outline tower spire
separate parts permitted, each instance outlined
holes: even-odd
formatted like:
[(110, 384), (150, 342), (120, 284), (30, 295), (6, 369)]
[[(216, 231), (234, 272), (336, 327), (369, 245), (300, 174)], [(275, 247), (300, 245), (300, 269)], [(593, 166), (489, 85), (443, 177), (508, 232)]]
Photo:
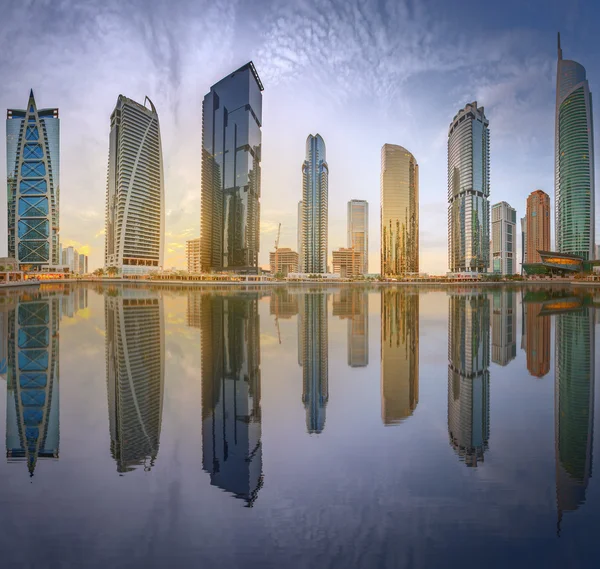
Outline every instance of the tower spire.
[(560, 32), (558, 32), (557, 37), (558, 58), (560, 60), (562, 60), (562, 52), (560, 40)]

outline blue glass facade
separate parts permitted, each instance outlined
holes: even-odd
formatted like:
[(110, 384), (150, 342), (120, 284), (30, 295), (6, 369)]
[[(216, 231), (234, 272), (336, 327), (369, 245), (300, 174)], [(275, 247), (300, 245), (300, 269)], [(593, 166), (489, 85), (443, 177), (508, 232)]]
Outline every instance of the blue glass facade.
[(60, 316), (60, 302), (58, 297), (40, 297), (31, 300), (19, 301), (14, 311), (10, 312), (8, 324), (8, 351), (6, 452), (9, 461), (26, 461), (30, 475), (32, 476), (39, 458), (58, 458), (59, 446), (59, 395), (58, 391), (59, 373), (59, 340), (58, 331)]
[(22, 269), (36, 270), (44, 266), (60, 264), (59, 253), (59, 121), (57, 109), (38, 109), (31, 91), (26, 110), (8, 110), (6, 123), (7, 145), (7, 181), (8, 255), (16, 259)]

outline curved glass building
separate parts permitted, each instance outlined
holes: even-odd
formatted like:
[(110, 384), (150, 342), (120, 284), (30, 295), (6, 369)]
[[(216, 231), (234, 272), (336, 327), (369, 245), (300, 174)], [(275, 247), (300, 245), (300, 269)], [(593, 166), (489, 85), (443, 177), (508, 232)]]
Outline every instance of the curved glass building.
[(584, 67), (575, 61), (563, 60), (559, 33), (558, 40), (557, 83), (556, 92), (555, 161), (555, 210), (556, 248), (557, 252), (575, 254), (589, 261), (595, 258), (595, 204), (592, 99)]
[(417, 161), (409, 151), (398, 145), (384, 144), (381, 151), (381, 176), (380, 181), (381, 203), (381, 275), (397, 275), (419, 271), (419, 186)]
[[(162, 151), (157, 112), (152, 102), (147, 96), (142, 105), (120, 94), (115, 109), (110, 117), (110, 143), (108, 161), (108, 179), (106, 187), (106, 231), (104, 263), (106, 268), (116, 267), (125, 274), (143, 274), (151, 270), (158, 270), (163, 264), (164, 235), (165, 231), (165, 196), (163, 178)], [(145, 107), (147, 101), (151, 108)]]
[(489, 122), (485, 116), (483, 107), (478, 107), (476, 101), (467, 105), (457, 113), (450, 124), (448, 138), (448, 263), (450, 272), (487, 272), (489, 265), (490, 227), (490, 212), (489, 197), (490, 193), (489, 168)]
[(8, 218), (8, 256), (16, 259), (21, 269), (30, 270), (39, 270), (42, 266), (60, 265), (59, 252), (59, 126), (58, 109), (38, 109), (32, 91), (30, 91), (27, 110), (8, 109), (6, 127), (7, 141), (7, 196)]

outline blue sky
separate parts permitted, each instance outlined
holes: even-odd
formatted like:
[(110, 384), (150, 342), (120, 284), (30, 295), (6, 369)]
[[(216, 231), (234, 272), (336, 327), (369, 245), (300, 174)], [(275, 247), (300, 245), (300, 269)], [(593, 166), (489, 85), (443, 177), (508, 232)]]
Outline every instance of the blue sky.
[[(184, 267), (184, 240), (199, 236), (201, 119), (201, 100), (212, 84), (252, 58), (264, 85), (260, 264), (267, 265), (279, 221), (282, 225), (281, 246), (296, 247), (296, 205), (301, 193), (301, 166), (307, 134), (320, 133), (325, 140), (330, 171), (329, 204), (329, 249), (345, 246), (346, 202), (354, 197), (370, 202), (370, 271), (379, 271), (379, 196), (380, 148), (385, 143), (401, 144), (412, 152), (420, 164), (420, 223), (421, 269), (434, 274), (446, 271), (447, 225), (446, 135), (449, 123), (458, 109), (475, 100), (485, 107), (491, 130), (491, 203), (506, 200), (523, 216), (527, 194), (539, 187), (553, 196), (553, 152), (556, 52), (556, 31), (561, 30), (564, 58), (577, 60), (586, 67), (593, 95), (600, 84), (600, 3), (593, 1), (472, 2), (448, 0), (400, 1), (372, 0), (225, 1), (183, 0), (108, 0), (101, 2), (86, 0), (2, 0), (0, 28), (0, 108), (24, 108), (32, 87), (39, 107), (59, 107), (61, 119), (61, 238), (65, 245), (72, 244), (89, 253), (91, 269), (103, 263), (105, 186), (110, 114), (120, 93), (142, 102), (147, 94), (155, 103), (161, 120), (166, 188), (166, 266)], [(7, 175), (2, 160), (0, 176)]]

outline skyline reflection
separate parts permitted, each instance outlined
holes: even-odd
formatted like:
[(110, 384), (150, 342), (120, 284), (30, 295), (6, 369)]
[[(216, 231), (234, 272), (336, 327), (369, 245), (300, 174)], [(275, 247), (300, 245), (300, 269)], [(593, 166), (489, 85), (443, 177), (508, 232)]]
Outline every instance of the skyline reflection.
[[(514, 289), (455, 287), (437, 291), (408, 287), (287, 288), (216, 291), (112, 286), (104, 288), (67, 287), (0, 296), (0, 376), (6, 379), (6, 461), (25, 463), (30, 474), (45, 481), (52, 460), (36, 470), (42, 459), (64, 459), (65, 450), (73, 457), (73, 410), (84, 411), (81, 395), (74, 406), (60, 379), (60, 329), (70, 332), (93, 315), (104, 324), (93, 324), (104, 338), (93, 337), (106, 367), (106, 386), (102, 383), (104, 421), (101, 455), (110, 462), (110, 475), (163, 476), (175, 467), (173, 453), (180, 436), (165, 417), (182, 410), (177, 425), (186, 425), (183, 415), (201, 401), (201, 420), (187, 424), (197, 468), (207, 473), (193, 479), (235, 498), (236, 507), (267, 503), (280, 488), (287, 463), (300, 473), (302, 467), (290, 456), (276, 456), (289, 451), (319, 453), (319, 459), (338, 452), (337, 440), (347, 440), (349, 415), (357, 419), (352, 428), (364, 428), (367, 458), (376, 460), (379, 433), (392, 424), (386, 435), (396, 446), (428, 428), (430, 459), (480, 469), (491, 475), (506, 461), (506, 445), (512, 429), (532, 427), (521, 435), (537, 445), (524, 474), (513, 472), (513, 481), (545, 480), (548, 513), (559, 534), (565, 531), (565, 519), (578, 510), (588, 515), (592, 474), (594, 403), (596, 310), (593, 297), (582, 290), (531, 286), (522, 296)], [(301, 434), (307, 442), (290, 439), (288, 447), (276, 446), (281, 432)], [(380, 348), (380, 370), (375, 358), (369, 358), (369, 326), (382, 331), (371, 338), (373, 354)], [(515, 417), (506, 405), (518, 398), (526, 417)], [(61, 431), (59, 411), (71, 413), (70, 427)], [(70, 343), (67, 361), (80, 358)], [(554, 383), (534, 380), (554, 373)], [(443, 345), (442, 361), (434, 360)]]

